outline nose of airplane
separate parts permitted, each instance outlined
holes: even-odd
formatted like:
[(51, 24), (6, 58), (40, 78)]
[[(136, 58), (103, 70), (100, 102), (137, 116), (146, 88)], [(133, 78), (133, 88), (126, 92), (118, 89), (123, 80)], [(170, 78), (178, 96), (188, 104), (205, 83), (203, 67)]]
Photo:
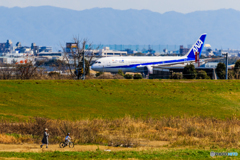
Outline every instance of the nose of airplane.
[(91, 69), (97, 71), (98, 70), (98, 66), (95, 64), (94, 63), (91, 67)]
[(91, 67), (91, 69), (95, 69), (95, 64), (92, 64)]

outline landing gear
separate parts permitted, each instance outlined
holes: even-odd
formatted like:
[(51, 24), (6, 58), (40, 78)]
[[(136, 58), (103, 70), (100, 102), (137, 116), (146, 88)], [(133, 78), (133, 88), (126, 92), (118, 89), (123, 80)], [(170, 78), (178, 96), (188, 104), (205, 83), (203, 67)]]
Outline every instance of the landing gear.
[(148, 73), (148, 68), (146, 67), (145, 66), (142, 74), (143, 78), (146, 78), (149, 72)]

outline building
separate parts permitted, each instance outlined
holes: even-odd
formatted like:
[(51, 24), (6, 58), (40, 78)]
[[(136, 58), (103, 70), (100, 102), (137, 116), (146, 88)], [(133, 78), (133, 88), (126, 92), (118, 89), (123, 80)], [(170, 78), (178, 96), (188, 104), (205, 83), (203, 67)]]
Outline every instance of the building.
[[(52, 47), (46, 46), (40, 46), (39, 48), (39, 52), (52, 52)], [(35, 45), (35, 47), (36, 47), (36, 46)]]
[(78, 45), (77, 43), (66, 43), (65, 53), (66, 52), (67, 53), (76, 52)]
[(0, 57), (0, 63), (7, 64), (24, 64), (30, 62), (36, 63), (35, 62), (35, 61), (33, 57)]
[(36, 55), (41, 57), (46, 56), (62, 56), (62, 53), (60, 52), (40, 52)]
[(213, 51), (213, 54), (216, 56), (222, 56), (223, 52), (223, 50), (219, 49), (221, 50), (215, 49), (215, 51)]
[(99, 50), (100, 51), (93, 54), (96, 56), (104, 57), (119, 56), (127, 56), (127, 51), (118, 51), (110, 50), (110, 48), (108, 47), (104, 47), (103, 49)]
[(127, 51), (120, 51), (110, 50), (110, 48), (108, 47), (104, 47), (103, 49), (97, 50), (85, 50), (85, 55), (89, 56), (100, 57), (98, 58), (105, 57), (112, 57), (121, 56), (125, 56), (129, 55), (127, 53)]
[(21, 42), (17, 42), (16, 44), (16, 48), (20, 48), (21, 46)]
[(126, 49), (121, 51), (126, 51), (128, 55), (129, 54), (133, 54), (137, 51), (135, 51), (131, 49)]
[(179, 48), (180, 52), (180, 55), (184, 55), (187, 54), (190, 49), (191, 48), (184, 48), (183, 45), (180, 45), (180, 50)]
[(13, 49), (12, 41), (11, 40), (7, 40), (7, 42), (5, 43), (0, 43), (0, 53), (11, 53)]

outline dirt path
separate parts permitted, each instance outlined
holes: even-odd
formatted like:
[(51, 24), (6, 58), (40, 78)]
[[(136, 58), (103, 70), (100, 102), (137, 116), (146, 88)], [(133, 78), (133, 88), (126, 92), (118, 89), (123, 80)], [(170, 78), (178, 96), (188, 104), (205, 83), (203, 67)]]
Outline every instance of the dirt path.
[(49, 147), (43, 146), (41, 149), (39, 144), (24, 144), (20, 145), (8, 144), (0, 144), (0, 152), (38, 152), (57, 151), (63, 151), (61, 152), (70, 151), (75, 151), (79, 152), (84, 151), (96, 151), (98, 148), (103, 151), (138, 151), (147, 150), (155, 148), (158, 148), (167, 149), (164, 147), (163, 146), (168, 144), (168, 142), (160, 141), (155, 141), (151, 142), (146, 142), (143, 146), (135, 148), (114, 147), (113, 147), (97, 145), (75, 145), (74, 148), (64, 147), (66, 148), (60, 148), (59, 145), (49, 145)]

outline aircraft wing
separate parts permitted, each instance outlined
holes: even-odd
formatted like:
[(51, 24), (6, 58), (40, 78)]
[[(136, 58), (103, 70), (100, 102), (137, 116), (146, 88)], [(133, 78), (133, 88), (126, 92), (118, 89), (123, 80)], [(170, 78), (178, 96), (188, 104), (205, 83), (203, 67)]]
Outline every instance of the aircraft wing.
[(206, 62), (213, 61), (217, 60), (224, 59), (224, 57), (220, 57), (216, 58), (210, 58), (200, 59), (200, 63), (202, 61)]
[[(182, 63), (184, 62), (178, 62), (180, 63), (171, 64), (173, 65), (165, 64), (164, 64), (160, 66), (169, 67), (173, 67), (171, 66), (178, 67), (183, 67), (188, 64), (193, 63), (191, 64), (195, 64), (195, 62), (188, 62)], [(211, 62), (212, 61), (224, 59), (224, 57), (221, 57), (217, 58), (210, 58), (200, 59), (200, 65), (202, 65), (208, 62)]]

